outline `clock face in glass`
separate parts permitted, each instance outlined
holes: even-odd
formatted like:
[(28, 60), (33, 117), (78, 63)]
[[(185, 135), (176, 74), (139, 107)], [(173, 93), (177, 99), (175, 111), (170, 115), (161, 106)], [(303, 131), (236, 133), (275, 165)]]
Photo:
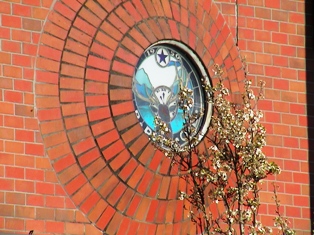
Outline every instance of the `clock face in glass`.
[[(184, 123), (183, 110), (178, 107), (178, 97), (180, 89), (180, 84), (192, 90), (193, 105), (189, 112), (194, 113), (204, 112), (205, 108), (205, 96), (202, 87), (201, 78), (205, 76), (203, 68), (203, 74), (194, 61), (191, 56), (192, 51), (180, 44), (176, 42), (176, 44), (160, 43), (150, 46), (141, 56), (135, 69), (132, 86), (133, 92), (133, 96), (136, 109), (136, 114), (145, 133), (151, 135), (155, 130), (154, 117), (159, 116), (169, 127), (172, 138), (176, 140), (183, 146), (187, 143), (183, 132)], [(204, 125), (206, 115), (195, 122), (196, 132), (193, 134), (196, 135)]]

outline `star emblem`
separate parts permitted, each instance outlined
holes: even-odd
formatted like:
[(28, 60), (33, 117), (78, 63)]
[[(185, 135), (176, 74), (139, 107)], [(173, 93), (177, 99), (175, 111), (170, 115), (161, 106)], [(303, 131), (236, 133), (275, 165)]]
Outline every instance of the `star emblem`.
[(163, 63), (162, 62), (166, 63), (166, 57), (167, 59), (168, 55), (164, 54), (164, 51), (162, 49), (160, 54), (158, 54), (160, 61), (159, 59), (159, 63)]

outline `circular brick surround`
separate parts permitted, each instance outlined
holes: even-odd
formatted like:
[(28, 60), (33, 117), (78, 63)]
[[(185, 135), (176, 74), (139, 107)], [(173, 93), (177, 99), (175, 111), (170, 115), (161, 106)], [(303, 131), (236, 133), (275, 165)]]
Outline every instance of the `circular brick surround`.
[[(191, 226), (182, 202), (176, 199), (178, 190), (185, 190), (187, 186), (184, 181), (177, 176), (178, 169), (170, 166), (170, 160), (152, 146), (137, 120), (132, 99), (132, 79), (135, 65), (146, 48), (159, 40), (171, 39), (183, 42), (196, 52), (213, 78), (212, 65), (216, 63), (222, 65), (228, 80), (227, 84), (233, 93), (239, 93), (239, 82), (243, 79), (242, 64), (230, 30), (213, 1), (181, 1), (175, 0), (149, 1), (134, 0), (130, 1), (88, 0), (64, 0), (56, 2), (48, 17), (41, 38), (36, 65), (36, 105), (40, 128), (47, 154), (62, 185), (75, 204), (95, 226), (109, 234), (140, 234), (184, 234), (188, 231), (195, 232), (195, 228)], [(206, 149), (206, 143), (201, 142), (200, 149)]]

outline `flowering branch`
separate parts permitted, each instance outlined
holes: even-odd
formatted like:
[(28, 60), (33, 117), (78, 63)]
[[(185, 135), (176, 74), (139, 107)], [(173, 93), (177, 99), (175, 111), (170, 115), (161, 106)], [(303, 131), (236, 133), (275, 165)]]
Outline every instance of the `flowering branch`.
[[(223, 85), (222, 69), (216, 64), (213, 70), (219, 82), (213, 87), (204, 81), (203, 87), (208, 97), (207, 101), (213, 109), (213, 113), (207, 136), (205, 140), (208, 146), (205, 152), (199, 152), (197, 145), (200, 138), (197, 133), (195, 122), (199, 120), (203, 114), (193, 114), (192, 109), (193, 105), (192, 92), (189, 88), (181, 86), (178, 103), (180, 108), (183, 112), (184, 124), (184, 135), (187, 144), (183, 147), (175, 140), (169, 137), (169, 127), (159, 117), (155, 118), (156, 131), (151, 136), (153, 143), (158, 147), (162, 147), (166, 155), (172, 159), (172, 164), (178, 164), (181, 170), (180, 175), (189, 185), (190, 191), (179, 191), (179, 199), (187, 201), (190, 205), (189, 214), (198, 229), (197, 233), (208, 234), (222, 234), (227, 235), (236, 234), (245, 235), (270, 234), (273, 230), (262, 225), (258, 218), (258, 214), (260, 203), (259, 194), (261, 181), (269, 175), (280, 174), (280, 168), (276, 163), (268, 161), (262, 150), (266, 143), (266, 134), (265, 127), (260, 123), (263, 113), (256, 108), (259, 100), (263, 98), (263, 90), (266, 83), (260, 82), (260, 92), (256, 97), (251, 87), (251, 81), (245, 80), (244, 86), (245, 90), (242, 96), (243, 104), (235, 104), (228, 100), (229, 90)], [(277, 219), (277, 223), (282, 227), (283, 234), (292, 234), (283, 231), (290, 231), (286, 225), (285, 220)], [(276, 206), (278, 201), (275, 192)], [(278, 210), (278, 218), (282, 218)]]

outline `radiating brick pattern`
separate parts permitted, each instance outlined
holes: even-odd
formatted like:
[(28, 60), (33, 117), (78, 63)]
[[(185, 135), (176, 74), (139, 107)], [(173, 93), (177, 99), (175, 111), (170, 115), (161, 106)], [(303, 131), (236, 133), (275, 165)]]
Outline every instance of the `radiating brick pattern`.
[[(177, 191), (186, 189), (186, 183), (178, 177), (178, 167), (170, 167), (170, 160), (152, 146), (147, 136), (143, 131), (135, 115), (135, 109), (132, 99), (132, 78), (135, 66), (140, 56), (149, 45), (163, 39), (173, 39), (183, 42), (194, 50), (202, 60), (210, 75), (213, 75), (212, 68), (214, 62), (223, 65), (231, 89), (234, 94), (239, 93), (239, 83), (243, 78), (242, 65), (229, 28), (215, 4), (208, 0), (203, 3), (168, 1), (155, 2), (147, 1), (71, 1), (57, 1), (49, 15), (43, 30), (37, 58), (36, 97), (37, 112), (44, 144), (48, 155), (61, 183), (77, 208), (79, 208), (95, 226), (109, 234), (183, 234), (188, 232), (195, 233), (195, 229), (190, 223), (182, 202), (177, 200)], [(200, 143), (200, 148), (205, 149), (204, 143)]]

